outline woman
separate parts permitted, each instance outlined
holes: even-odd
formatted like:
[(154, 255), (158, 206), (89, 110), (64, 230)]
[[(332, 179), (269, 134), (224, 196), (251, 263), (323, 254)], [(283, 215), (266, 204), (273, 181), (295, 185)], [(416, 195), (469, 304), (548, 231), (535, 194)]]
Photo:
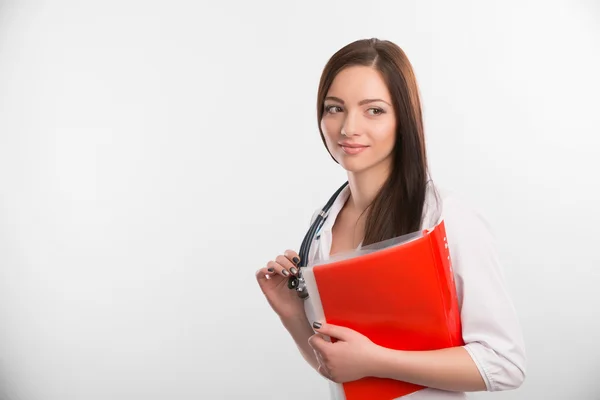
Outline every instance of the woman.
[[(425, 386), (423, 390), (407, 395), (412, 399), (466, 398), (466, 392), (507, 390), (519, 387), (525, 378), (525, 352), (521, 329), (506, 287), (492, 237), (484, 220), (453, 195), (439, 195), (429, 179), (420, 100), (416, 80), (410, 63), (403, 51), (391, 42), (372, 39), (353, 42), (334, 54), (323, 71), (318, 92), (317, 111), (321, 137), (332, 158), (347, 171), (349, 183), (336, 198), (317, 239), (313, 240), (308, 262), (401, 235), (434, 225), (442, 216), (445, 220), (461, 316), (464, 346), (432, 351), (399, 351), (380, 347), (361, 334), (342, 326), (334, 326), (314, 319), (296, 292), (286, 287), (289, 276), (297, 274), (298, 254), (290, 250), (277, 257), (256, 273), (257, 280), (267, 300), (293, 338), (306, 361), (325, 378), (339, 384), (369, 376), (390, 378)], [(336, 343), (324, 340), (324, 335), (336, 338)]]

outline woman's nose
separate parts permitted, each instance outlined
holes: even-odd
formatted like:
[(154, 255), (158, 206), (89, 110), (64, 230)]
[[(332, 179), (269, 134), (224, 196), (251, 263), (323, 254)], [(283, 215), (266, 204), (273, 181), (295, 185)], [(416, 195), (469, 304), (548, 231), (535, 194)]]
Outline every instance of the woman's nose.
[(359, 124), (358, 117), (355, 113), (349, 112), (346, 116), (342, 125), (341, 130), (341, 134), (344, 136), (353, 136), (358, 134)]

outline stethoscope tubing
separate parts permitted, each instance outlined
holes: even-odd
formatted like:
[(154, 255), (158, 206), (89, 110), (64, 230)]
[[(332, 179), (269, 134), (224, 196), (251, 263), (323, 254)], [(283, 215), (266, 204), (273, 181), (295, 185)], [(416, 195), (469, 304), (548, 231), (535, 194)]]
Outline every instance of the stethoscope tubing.
[(316, 233), (323, 225), (327, 217), (327, 213), (343, 189), (348, 185), (348, 180), (345, 183), (341, 185), (331, 197), (322, 209), (303, 238), (299, 252), (300, 260), (298, 264), (298, 276), (291, 276), (288, 280), (288, 288), (297, 290), (300, 297), (305, 298), (308, 296), (305, 289), (301, 284), (303, 283), (302, 274), (302, 268), (307, 266), (309, 254), (310, 254), (310, 248)]

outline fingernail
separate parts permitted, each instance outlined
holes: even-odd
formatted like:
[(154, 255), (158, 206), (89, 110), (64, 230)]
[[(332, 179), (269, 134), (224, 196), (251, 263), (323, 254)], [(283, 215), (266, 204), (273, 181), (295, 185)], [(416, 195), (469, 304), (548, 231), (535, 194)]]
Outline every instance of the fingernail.
[(322, 324), (318, 322), (313, 322), (313, 326), (316, 330), (317, 329), (321, 328)]
[(300, 261), (300, 259), (298, 257), (294, 257), (292, 261), (297, 265)]
[(282, 273), (284, 276), (288, 276), (289, 274), (289, 272), (288, 271), (284, 269), (283, 271), (282, 269)]
[(297, 269), (294, 267), (292, 267), (291, 266), (290, 271), (292, 274), (296, 274), (297, 273)]
[(268, 268), (268, 272), (274, 272), (274, 268)]

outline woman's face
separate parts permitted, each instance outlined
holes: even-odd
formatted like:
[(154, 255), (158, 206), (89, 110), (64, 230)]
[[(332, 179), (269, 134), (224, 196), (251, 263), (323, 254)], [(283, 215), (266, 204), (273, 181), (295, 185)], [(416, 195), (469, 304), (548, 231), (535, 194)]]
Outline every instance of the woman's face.
[(335, 78), (326, 96), (324, 104), (324, 112), (321, 122), (321, 127), (328, 149), (341, 166), (348, 171), (358, 173), (377, 167), (390, 168), (392, 160), (392, 153), (395, 142), (396, 118), (392, 104), (392, 99), (385, 82), (378, 71), (371, 67), (359, 66), (353, 66), (341, 70)]

